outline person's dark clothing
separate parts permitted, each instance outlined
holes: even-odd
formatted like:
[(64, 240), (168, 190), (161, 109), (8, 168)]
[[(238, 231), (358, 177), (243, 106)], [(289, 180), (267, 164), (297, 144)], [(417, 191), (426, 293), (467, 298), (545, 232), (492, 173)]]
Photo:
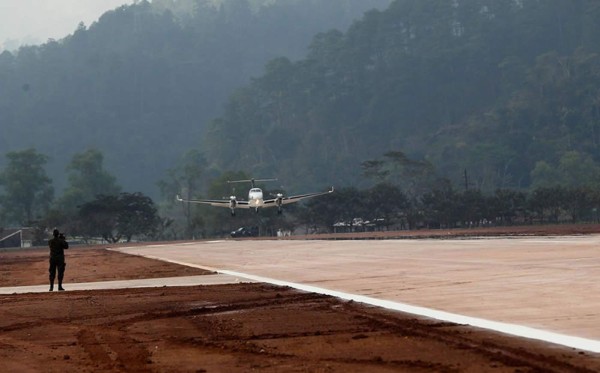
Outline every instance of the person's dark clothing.
[(58, 278), (59, 290), (63, 290), (62, 285), (66, 265), (65, 260), (64, 254), (64, 250), (70, 247), (65, 239), (59, 238), (56, 233), (53, 238), (47, 242), (50, 248), (49, 271), (50, 291), (53, 291), (54, 281), (58, 270)]
[(59, 259), (63, 259), (64, 261), (64, 250), (69, 248), (67, 241), (58, 237), (53, 237), (52, 239), (48, 241), (48, 243), (50, 250), (50, 258)]

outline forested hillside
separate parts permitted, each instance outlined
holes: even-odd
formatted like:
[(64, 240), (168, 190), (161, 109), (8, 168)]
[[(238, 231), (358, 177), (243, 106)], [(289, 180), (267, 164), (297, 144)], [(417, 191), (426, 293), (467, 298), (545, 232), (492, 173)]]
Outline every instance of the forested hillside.
[(302, 180), (306, 185), (330, 183), (359, 186), (364, 179), (361, 164), (367, 160), (378, 161), (386, 152), (402, 152), (410, 159), (431, 163), (438, 175), (446, 177), (459, 187), (467, 186), (490, 192), (497, 188), (522, 188), (560, 185), (575, 186), (595, 184), (600, 180), (600, 59), (598, 55), (600, 31), (600, 2), (583, 0), (396, 0), (387, 10), (370, 12), (344, 32), (332, 31), (320, 33), (313, 40), (306, 58), (296, 61), (283, 57), (272, 60), (267, 64), (265, 74), (237, 91), (228, 103), (224, 114), (212, 122), (205, 146), (209, 160), (224, 169), (240, 169), (250, 167), (255, 175), (276, 175), (285, 180)]
[[(268, 232), (279, 229), (331, 230), (337, 224), (350, 225), (364, 220), (380, 228), (450, 227), (475, 225), (573, 221), (599, 222), (600, 200), (600, 2), (587, 0), (394, 0), (206, 0), (158, 0), (122, 7), (107, 13), (91, 26), (82, 25), (68, 38), (0, 54), (0, 150), (6, 157), (0, 159), (0, 222), (41, 227), (62, 226), (85, 237), (161, 239), (183, 237), (221, 236), (240, 226), (259, 225)], [(288, 208), (283, 218), (276, 211), (242, 214), (232, 221), (228, 210), (176, 204), (173, 195), (218, 198), (235, 194), (242, 200), (247, 188), (233, 189), (226, 180), (277, 177), (280, 183), (262, 187), (266, 194), (312, 192), (335, 185), (336, 193)], [(159, 186), (163, 199), (158, 209), (154, 204)], [(139, 227), (136, 234), (120, 228)]]
[[(305, 57), (311, 38), (317, 33), (334, 28), (345, 29), (367, 9), (388, 6), (390, 0), (293, 0), (282, 1), (262, 0), (155, 0), (150, 3), (143, 1), (108, 12), (92, 25), (80, 25), (73, 34), (62, 40), (51, 40), (40, 46), (24, 47), (13, 53), (6, 51), (0, 54), (0, 154), (32, 148), (49, 157), (48, 168), (51, 178), (58, 190), (65, 186), (66, 168), (73, 155), (94, 147), (104, 155), (106, 168), (126, 191), (141, 191), (156, 196), (156, 184), (187, 150), (201, 146), (207, 121), (221, 114), (224, 102), (234, 89), (249, 82), (251, 77), (262, 74), (266, 61), (283, 55), (293, 60)], [(1, 156), (0, 167), (7, 161)]]
[[(390, 182), (415, 199), (448, 179), (455, 188), (490, 192), (502, 187), (521, 191), (560, 185), (567, 188), (597, 186), (600, 179), (600, 44), (600, 3), (587, 0), (395, 0), (388, 6), (389, 0), (221, 0), (157, 0), (114, 9), (89, 27), (82, 25), (65, 39), (0, 54), (0, 153), (21, 150), (48, 165), (49, 180), (44, 179), (44, 190), (66, 201), (63, 189), (80, 158), (90, 158), (97, 169), (111, 176), (112, 189), (156, 195), (157, 180), (167, 199), (184, 188), (191, 194), (209, 194), (214, 182), (243, 170), (245, 177), (279, 177), (286, 192), (294, 193), (335, 186), (367, 189), (380, 182)], [(230, 191), (221, 190), (211, 197), (219, 198)]]

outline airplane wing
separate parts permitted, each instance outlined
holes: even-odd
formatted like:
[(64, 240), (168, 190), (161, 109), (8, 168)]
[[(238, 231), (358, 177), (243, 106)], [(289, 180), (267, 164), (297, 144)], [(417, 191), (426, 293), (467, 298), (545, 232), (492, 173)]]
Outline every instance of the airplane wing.
[[(231, 208), (232, 199), (215, 200), (205, 199), (193, 199), (187, 200), (189, 199), (182, 199), (178, 194), (176, 197), (177, 201), (181, 202), (192, 203), (205, 204), (213, 206), (220, 207)], [(250, 208), (247, 201), (235, 200), (235, 208)]]
[[(324, 192), (311, 193), (305, 194), (286, 197), (281, 197), (281, 204), (284, 205), (294, 203), (304, 199), (328, 194), (333, 193), (334, 189), (332, 186), (331, 190)], [(265, 206), (277, 205), (278, 198), (273, 199), (269, 199), (264, 201)]]

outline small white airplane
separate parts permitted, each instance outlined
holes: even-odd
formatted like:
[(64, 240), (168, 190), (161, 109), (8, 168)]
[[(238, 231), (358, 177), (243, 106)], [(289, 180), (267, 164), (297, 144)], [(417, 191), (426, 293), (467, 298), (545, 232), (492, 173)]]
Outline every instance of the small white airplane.
[(249, 179), (247, 180), (242, 180), (228, 181), (228, 183), (234, 183), (251, 182), (251, 188), (248, 193), (248, 201), (237, 200), (236, 196), (232, 196), (228, 199), (218, 200), (203, 199), (195, 200), (189, 200), (183, 199), (177, 194), (176, 201), (191, 203), (207, 204), (213, 206), (229, 208), (232, 216), (235, 216), (235, 209), (240, 208), (249, 209), (253, 208), (257, 212), (260, 207), (272, 207), (276, 206), (278, 209), (278, 214), (282, 214), (282, 206), (288, 204), (297, 202), (304, 199), (333, 193), (334, 189), (333, 186), (330, 191), (323, 192), (311, 193), (286, 197), (279, 192), (274, 199), (264, 199), (262, 189), (255, 186), (255, 182), (274, 181), (277, 179)]

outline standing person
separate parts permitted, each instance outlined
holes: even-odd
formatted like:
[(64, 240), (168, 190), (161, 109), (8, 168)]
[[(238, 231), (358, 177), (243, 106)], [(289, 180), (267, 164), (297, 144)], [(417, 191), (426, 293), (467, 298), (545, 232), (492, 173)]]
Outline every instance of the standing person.
[(64, 250), (69, 248), (69, 246), (63, 234), (62, 234), (56, 229), (53, 230), (53, 238), (48, 241), (49, 249), (50, 247), (49, 272), (50, 287), (49, 291), (53, 291), (55, 277), (58, 269), (58, 290), (62, 291), (66, 290), (62, 286), (65, 268), (66, 266), (64, 254)]

